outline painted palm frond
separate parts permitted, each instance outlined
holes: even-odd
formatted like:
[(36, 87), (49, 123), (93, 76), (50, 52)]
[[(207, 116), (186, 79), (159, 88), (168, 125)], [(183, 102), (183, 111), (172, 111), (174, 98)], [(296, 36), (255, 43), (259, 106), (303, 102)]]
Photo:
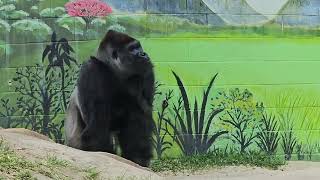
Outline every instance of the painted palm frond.
[[(174, 71), (173, 73), (180, 91), (181, 97), (178, 101), (178, 104), (173, 106), (174, 117), (175, 123), (170, 119), (164, 119), (173, 130), (175, 135), (173, 138), (180, 148), (185, 155), (191, 155), (196, 154), (207, 153), (218, 137), (222, 135), (227, 133), (227, 131), (220, 131), (213, 133), (209, 133), (213, 123), (214, 119), (223, 109), (212, 110), (209, 114), (206, 110), (209, 95), (210, 91), (213, 86), (215, 79), (216, 81), (217, 74), (211, 79), (209, 84), (207, 88), (204, 92), (202, 97), (201, 108), (202, 109), (198, 110), (199, 105), (196, 99), (192, 110), (190, 103), (189, 98), (184, 85), (182, 81), (178, 75)], [(182, 116), (182, 112), (186, 116), (184, 117)]]
[(65, 84), (65, 77), (66, 75), (65, 64), (69, 67), (71, 66), (71, 62), (72, 62), (77, 65), (78, 65), (77, 61), (71, 55), (71, 53), (74, 53), (74, 49), (72, 47), (69, 43), (67, 39), (63, 38), (62, 38), (58, 40), (55, 32), (54, 31), (51, 37), (51, 44), (47, 45), (43, 52), (42, 57), (42, 62), (44, 62), (46, 56), (49, 62), (49, 66), (46, 69), (46, 74), (48, 74), (50, 70), (54, 67), (58, 67), (60, 69), (61, 73), (61, 90), (62, 94), (64, 111), (67, 107), (67, 100), (65, 92), (66, 85)]

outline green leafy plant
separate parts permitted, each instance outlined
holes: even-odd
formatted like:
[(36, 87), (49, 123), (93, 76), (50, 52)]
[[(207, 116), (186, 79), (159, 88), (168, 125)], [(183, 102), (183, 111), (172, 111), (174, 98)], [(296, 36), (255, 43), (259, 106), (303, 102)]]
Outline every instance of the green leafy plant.
[(297, 157), (297, 159), (300, 160), (304, 160), (305, 156), (305, 155), (303, 151), (303, 147), (301, 143), (299, 145), (298, 143), (296, 147), (297, 151), (296, 149)]
[[(224, 110), (222, 109), (213, 109), (207, 114), (206, 109), (209, 94), (217, 75), (217, 74), (212, 78), (206, 90), (204, 91), (201, 104), (200, 111), (198, 109), (198, 103), (196, 99), (192, 111), (191, 108), (187, 93), (181, 80), (179, 76), (174, 72), (173, 73), (176, 80), (180, 90), (181, 96), (178, 101), (178, 104), (173, 104), (174, 120), (173, 122), (171, 118), (163, 118), (168, 124), (170, 128), (172, 128), (174, 133), (168, 133), (174, 140), (178, 145), (184, 154), (187, 155), (200, 154), (207, 153), (218, 137), (229, 132), (224, 130), (213, 133), (209, 133), (214, 121), (214, 117)], [(185, 118), (182, 117), (185, 115)]]
[(261, 124), (258, 129), (259, 129), (259, 133), (258, 131), (257, 136), (258, 140), (256, 142), (259, 148), (267, 154), (270, 155), (274, 155), (277, 149), (279, 142), (280, 138), (279, 133), (279, 128), (278, 123), (275, 119), (275, 116), (269, 116), (265, 113), (264, 113), (261, 119)]
[(292, 154), (297, 143), (297, 140), (294, 135), (292, 131), (292, 128), (290, 131), (282, 133), (281, 138), (282, 136), (282, 148), (285, 154), (286, 160), (290, 160), (292, 156)]
[[(168, 127), (167, 129), (168, 123), (164, 120), (167, 115), (169, 115), (167, 113), (169, 105), (169, 103), (173, 96), (173, 90), (168, 90), (170, 91), (166, 92), (160, 108), (157, 113), (155, 127), (153, 130), (154, 137), (153, 140), (153, 144), (157, 154), (157, 156), (160, 160), (162, 158), (162, 154), (168, 149), (172, 147), (172, 143), (166, 140), (166, 136), (170, 135), (169, 134)], [(157, 91), (156, 92), (156, 97), (161, 97), (162, 93)], [(157, 83), (156, 84), (156, 91), (162, 85), (158, 83)]]
[(60, 91), (53, 90), (55, 86), (57, 86), (59, 81), (56, 75), (52, 72), (48, 73), (44, 73), (44, 67), (39, 65), (35, 67), (17, 68), (16, 75), (14, 78), (15, 91), (21, 95), (17, 99), (17, 107), (23, 112), (22, 116), (26, 117), (26, 121), (20, 123), (26, 123), (26, 127), (32, 126), (31, 129), (33, 130), (40, 131), (42, 134), (50, 136), (52, 135), (49, 126), (57, 116), (60, 110), (58, 100)]
[[(290, 160), (292, 158), (292, 154), (297, 144), (297, 139), (295, 134), (294, 133), (294, 123), (295, 121), (294, 116), (294, 112), (296, 105), (300, 103), (301, 99), (300, 97), (295, 97), (294, 99), (290, 99), (290, 95), (286, 95), (282, 96), (279, 96), (278, 102), (277, 103), (277, 107), (281, 107), (277, 110), (279, 115), (280, 121), (280, 130), (282, 131), (281, 136), (281, 146), (284, 152), (286, 160)], [(286, 108), (280, 108), (282, 107), (288, 107)]]
[(2, 98), (4, 99), (0, 99), (0, 107), (1, 107), (3, 111), (0, 111), (0, 126), (4, 128), (13, 128), (18, 127), (19, 123), (15, 117), (15, 116), (18, 111), (19, 110), (15, 107), (12, 107), (10, 104), (10, 99), (6, 98)]
[(62, 94), (64, 111), (67, 107), (67, 101), (65, 91), (66, 87), (65, 82), (65, 64), (69, 67), (71, 66), (71, 62), (75, 63), (77, 66), (77, 62), (71, 55), (71, 53), (75, 53), (73, 49), (69, 44), (67, 40), (68, 39), (62, 38), (58, 40), (55, 32), (53, 32), (51, 39), (51, 44), (46, 46), (45, 50), (43, 52), (42, 58), (42, 62), (44, 62), (44, 60), (47, 56), (49, 63), (49, 65), (46, 71), (52, 70), (50, 69), (57, 66), (60, 70), (61, 74), (61, 87), (60, 89)]

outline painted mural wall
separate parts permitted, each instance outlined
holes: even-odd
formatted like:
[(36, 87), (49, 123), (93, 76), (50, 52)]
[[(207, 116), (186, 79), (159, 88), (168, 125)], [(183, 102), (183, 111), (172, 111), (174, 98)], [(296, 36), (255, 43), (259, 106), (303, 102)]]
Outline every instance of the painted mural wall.
[(82, 62), (95, 53), (99, 42), (108, 29), (113, 29), (127, 33), (138, 38), (153, 60), (157, 77), (154, 118), (156, 125), (154, 132), (155, 158), (183, 156), (216, 151), (244, 153), (249, 152), (262, 152), (272, 155), (278, 155), (289, 160), (319, 160), (320, 146), (320, 41), (318, 37), (320, 33), (320, 1), (316, 0), (127, 0), (102, 0), (101, 5), (90, 8), (85, 4), (79, 4), (83, 8), (89, 10), (90, 14), (73, 7), (65, 9), (66, 0), (0, 0), (0, 126), (4, 128), (24, 127), (42, 133), (60, 143), (64, 143), (64, 113), (80, 67)]

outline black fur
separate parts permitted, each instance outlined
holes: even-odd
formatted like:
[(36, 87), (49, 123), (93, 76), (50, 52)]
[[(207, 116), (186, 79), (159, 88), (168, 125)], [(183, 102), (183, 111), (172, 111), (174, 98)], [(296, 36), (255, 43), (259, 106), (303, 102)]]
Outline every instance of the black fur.
[(82, 65), (77, 85), (77, 92), (74, 93), (69, 105), (66, 126), (66, 133), (67, 145), (83, 150), (90, 151), (101, 151), (115, 153), (111, 138), (117, 132), (118, 139), (123, 157), (143, 166), (148, 166), (149, 162), (152, 157), (152, 130), (153, 126), (152, 109), (154, 90), (154, 76), (153, 67), (148, 55), (144, 53), (140, 44), (137, 40), (125, 34), (110, 30), (101, 43), (98, 52), (97, 57), (92, 57)]

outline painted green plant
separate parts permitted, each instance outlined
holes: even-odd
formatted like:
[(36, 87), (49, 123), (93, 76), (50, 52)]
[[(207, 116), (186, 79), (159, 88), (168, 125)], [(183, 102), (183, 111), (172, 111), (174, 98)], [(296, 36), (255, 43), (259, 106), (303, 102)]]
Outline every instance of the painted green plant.
[(169, 103), (173, 96), (173, 90), (167, 90), (169, 91), (164, 94), (164, 99), (161, 95), (163, 93), (158, 91), (159, 87), (163, 84), (156, 83), (156, 90), (155, 97), (163, 98), (159, 100), (162, 101), (161, 107), (157, 110), (157, 114), (155, 120), (155, 127), (153, 130), (154, 137), (153, 140), (153, 144), (157, 154), (158, 159), (162, 159), (162, 154), (168, 149), (172, 147), (173, 144), (166, 139), (169, 134), (168, 127), (167, 129), (168, 124), (164, 119), (167, 117), (168, 113)]
[(304, 144), (300, 143), (296, 145), (296, 149), (297, 159), (300, 160), (304, 160), (305, 159), (305, 155), (303, 147), (303, 145)]
[(70, 54), (75, 52), (68, 42), (66, 38), (62, 38), (58, 40), (55, 32), (54, 31), (51, 37), (51, 44), (46, 46), (45, 50), (43, 52), (42, 58), (42, 62), (44, 62), (46, 56), (49, 62), (49, 66), (47, 67), (46, 71), (50, 71), (52, 68), (57, 67), (60, 69), (61, 75), (61, 85), (60, 89), (62, 94), (63, 101), (63, 105), (64, 111), (67, 107), (67, 103), (68, 104), (66, 96), (66, 91), (65, 93), (66, 87), (65, 80), (66, 76), (65, 71), (65, 66), (66, 64), (69, 68), (70, 67), (72, 62), (77, 65), (78, 65), (77, 61)]
[(282, 140), (282, 146), (281, 144), (283, 151), (284, 151), (286, 160), (290, 160), (292, 158), (292, 154), (297, 143), (297, 140), (295, 136), (294, 135), (292, 127), (289, 131), (284, 132), (281, 134)]
[(264, 113), (260, 121), (260, 126), (258, 127), (259, 131), (257, 134), (257, 140), (256, 142), (258, 146), (262, 151), (267, 153), (269, 155), (274, 155), (276, 152), (279, 142), (280, 139), (279, 128), (278, 122), (276, 120), (274, 115), (270, 115), (269, 117), (266, 113)]
[(23, 112), (23, 116), (27, 118), (25, 122), (21, 122), (24, 124), (28, 124), (29, 128), (36, 131), (40, 132), (45, 135), (51, 136), (51, 132), (49, 126), (57, 116), (60, 110), (58, 103), (59, 91), (55, 91), (54, 89), (58, 84), (57, 76), (53, 72), (47, 73), (49, 74), (44, 73), (44, 67), (40, 65), (35, 66), (37, 67), (18, 68), (14, 80), (15, 91), (19, 93), (19, 97), (17, 99), (17, 107)]
[(295, 108), (296, 110), (297, 105), (301, 103), (301, 97), (299, 96), (292, 96), (289, 94), (284, 94), (279, 96), (277, 102), (276, 106), (278, 107), (277, 112), (279, 116), (280, 127), (281, 135), (281, 146), (283, 151), (285, 155), (285, 160), (290, 160), (292, 157), (292, 155), (297, 144), (297, 137), (294, 132), (295, 123), (296, 119)]
[[(26, 128), (46, 135), (60, 143), (63, 143), (63, 119), (61, 119), (59, 115), (64, 112), (64, 108), (63, 103), (69, 103), (62, 98), (64, 93), (73, 86), (75, 82), (75, 78), (78, 73), (78, 66), (73, 67), (69, 66), (71, 61), (76, 63), (74, 59), (69, 55), (73, 50), (66, 39), (64, 37), (57, 41), (54, 33), (51, 44), (47, 46), (43, 53), (43, 59), (48, 56), (49, 66), (42, 64), (37, 64), (34, 66), (18, 67), (12, 80), (10, 83), (17, 95), (12, 97), (17, 99), (14, 101), (10, 98), (2, 98), (0, 102), (1, 107), (0, 114), (1, 121), (0, 125), (7, 128), (18, 127)], [(63, 66), (64, 62), (68, 65), (68, 69)], [(66, 96), (70, 96), (67, 93)]]
[(0, 99), (0, 108), (1, 106), (0, 115), (0, 127), (7, 128), (14, 128), (18, 126), (19, 124), (19, 122), (17, 120), (16, 114), (18, 110), (17, 108), (10, 105), (10, 99), (6, 98), (2, 98), (4, 99)]
[(30, 19), (24, 19), (16, 21), (11, 25), (11, 30), (10, 32), (12, 41), (21, 43), (21, 42), (25, 41), (26, 42), (39, 42), (46, 41), (52, 32), (52, 28), (47, 25), (47, 24), (40, 20)]
[(193, 110), (191, 108), (190, 101), (187, 93), (183, 83), (178, 75), (174, 71), (173, 73), (179, 88), (181, 95), (178, 101), (178, 103), (173, 105), (173, 118), (163, 118), (173, 130), (173, 133), (170, 133), (170, 135), (178, 145), (184, 155), (190, 155), (207, 153), (210, 149), (210, 148), (221, 135), (228, 133), (225, 129), (214, 133), (208, 133), (213, 128), (214, 122), (216, 116), (224, 110), (222, 109), (213, 109), (209, 112), (207, 112), (207, 104), (210, 91), (216, 79), (217, 74), (211, 79), (207, 89), (203, 92), (202, 101), (200, 105), (200, 111), (198, 108), (198, 102), (196, 98), (195, 100)]
[(258, 125), (258, 121), (261, 117), (261, 113), (263, 108), (263, 104), (259, 104), (254, 101), (253, 95), (250, 91), (246, 89), (242, 91), (238, 88), (235, 88), (228, 91), (221, 91), (216, 99), (220, 101), (218, 104), (213, 103), (213, 107), (223, 108), (224, 109), (222, 116), (218, 117), (224, 122), (222, 123), (230, 128), (232, 140), (239, 146), (239, 150), (242, 154), (246, 151), (249, 146), (253, 144), (255, 139), (257, 136), (256, 132)]
[(15, 0), (3, 0), (1, 1), (0, 2), (0, 19), (18, 19), (27, 18), (29, 15), (30, 14), (19, 7), (20, 3), (19, 3)]

